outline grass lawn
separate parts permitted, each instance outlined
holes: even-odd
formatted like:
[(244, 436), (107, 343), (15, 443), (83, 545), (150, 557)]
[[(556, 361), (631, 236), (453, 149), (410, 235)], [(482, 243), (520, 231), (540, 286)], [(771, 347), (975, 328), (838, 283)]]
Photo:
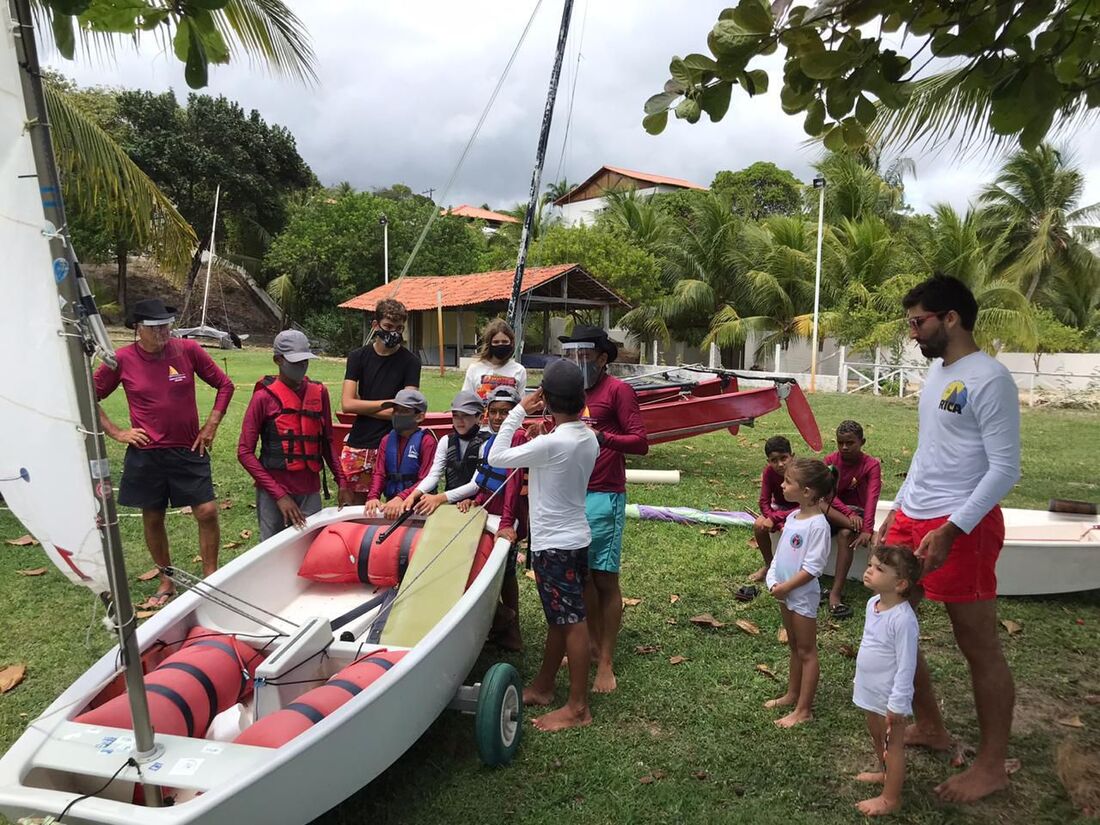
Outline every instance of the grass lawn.
[[(472, 717), (447, 713), (384, 776), (321, 818), (324, 823), (487, 822), (505, 820), (529, 823), (682, 822), (839, 823), (856, 821), (852, 805), (867, 794), (850, 777), (871, 759), (862, 714), (850, 703), (854, 663), (840, 649), (859, 642), (862, 622), (823, 623), (819, 635), (822, 671), (814, 723), (789, 731), (776, 730), (762, 704), (786, 683), (786, 650), (776, 641), (779, 611), (767, 596), (741, 605), (731, 595), (760, 561), (745, 529), (709, 536), (690, 526), (629, 522), (622, 575), (624, 595), (642, 600), (626, 610), (618, 657), (619, 691), (592, 699), (594, 725), (584, 730), (542, 735), (528, 724), (518, 760), (506, 770), (484, 770), (475, 757)], [(1017, 680), (1018, 704), (1011, 751), (1023, 763), (1010, 792), (968, 808), (939, 805), (929, 791), (952, 770), (944, 758), (918, 753), (911, 757), (903, 821), (916, 823), (1071, 822), (1077, 816), (1054, 771), (1054, 750), (1064, 739), (1100, 752), (1100, 707), (1086, 704), (1083, 696), (1100, 692), (1100, 592), (1063, 597), (1001, 600), (999, 613), (1024, 629), (1003, 641)], [(98, 623), (90, 625), (93, 597), (55, 572), (29, 579), (15, 571), (47, 564), (37, 549), (0, 545), (0, 665), (20, 660), (28, 665), (26, 682), (0, 698), (0, 749), (4, 749), (57, 694), (113, 643)], [(630, 466), (682, 470), (679, 486), (633, 486), (628, 494), (632, 502), (741, 509), (755, 505), (764, 439), (775, 433), (794, 434), (789, 418), (777, 412), (735, 438), (723, 432), (660, 446)], [(1100, 416), (1092, 413), (1023, 410), (1024, 477), (1006, 504), (1042, 508), (1050, 497), (1100, 500), (1095, 458), (1100, 455)], [(916, 441), (916, 403), (883, 398), (819, 395), (811, 401), (826, 438), (841, 418), (855, 418), (865, 424), (869, 451), (883, 459), (884, 496), (895, 494)], [(234, 504), (222, 513), (222, 542), (256, 528), (252, 484), (235, 458), (235, 441), (253, 382), (273, 367), (265, 351), (215, 353), (239, 387), (214, 449), (218, 497)], [(967, 742), (976, 743), (977, 730), (966, 671), (941, 608), (928, 604), (921, 613), (924, 643), (951, 728)], [(494, 661), (508, 657), (528, 677), (538, 666), (545, 627), (532, 581), (521, 578), (526, 653), (505, 657), (487, 647), (473, 677)], [(121, 523), (134, 595), (140, 601), (157, 587), (135, 577), (152, 566), (142, 544), (140, 518), (125, 516)], [(168, 517), (175, 562), (198, 573), (195, 526), (190, 517)], [(461, 376), (425, 371), (423, 386), (433, 409), (444, 409)], [(344, 363), (323, 359), (310, 368), (337, 396)], [(688, 618), (705, 611), (730, 624), (716, 631), (696, 628)], [(15, 538), (23, 529), (7, 511), (0, 511), (0, 538)], [(115, 421), (126, 420), (121, 390), (106, 405)], [(762, 633), (750, 637), (731, 624), (740, 617), (757, 623)], [(848, 601), (859, 609), (868, 594), (852, 583)], [(1078, 714), (1084, 728), (1061, 727), (1056, 721)], [(199, 409), (208, 410), (214, 394), (202, 386)], [(255, 537), (223, 555), (225, 561), (255, 543)], [(772, 668), (779, 683), (756, 671), (759, 663)], [(635, 654), (641, 644), (658, 647), (654, 654)], [(123, 451), (111, 443), (116, 469)]]

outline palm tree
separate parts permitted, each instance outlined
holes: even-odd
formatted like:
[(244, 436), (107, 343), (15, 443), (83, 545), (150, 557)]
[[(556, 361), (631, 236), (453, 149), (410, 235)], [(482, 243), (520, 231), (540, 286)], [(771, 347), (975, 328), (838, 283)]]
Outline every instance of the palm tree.
[(565, 177), (555, 183), (551, 183), (547, 185), (545, 193), (545, 199), (552, 202), (564, 196), (574, 189), (578, 185), (568, 181)]
[(996, 181), (982, 191), (978, 202), (983, 206), (984, 237), (1003, 239), (1003, 257), (998, 264), (999, 275), (1018, 284), (1027, 299), (1046, 304), (1058, 302), (1057, 289), (1059, 284), (1077, 284), (1076, 290), (1100, 287), (1100, 259), (1085, 246), (1085, 241), (1095, 239), (1096, 226), (1085, 226), (1100, 215), (1100, 203), (1078, 208), (1084, 185), (1084, 177), (1080, 170), (1069, 163), (1061, 151), (1045, 143), (1032, 150), (1015, 152), (1001, 169)]
[(896, 228), (900, 221), (900, 214), (907, 209), (904, 199), (904, 177), (915, 175), (915, 165), (910, 158), (899, 157), (892, 161), (883, 173), (881, 152), (875, 145), (858, 152), (848, 151), (828, 154), (814, 167), (828, 182), (825, 192), (825, 219), (834, 224), (843, 219), (857, 220), (871, 216), (878, 216)]
[(600, 223), (623, 236), (639, 247), (653, 254), (661, 255), (671, 238), (674, 224), (667, 214), (654, 204), (651, 197), (639, 196), (635, 190), (609, 191), (604, 197), (606, 205), (598, 217)]

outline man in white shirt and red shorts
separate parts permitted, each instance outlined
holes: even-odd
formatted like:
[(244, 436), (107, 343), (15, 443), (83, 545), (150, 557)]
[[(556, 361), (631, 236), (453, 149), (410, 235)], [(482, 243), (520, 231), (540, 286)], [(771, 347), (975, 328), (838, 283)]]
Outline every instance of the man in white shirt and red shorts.
[[(913, 288), (903, 299), (910, 335), (926, 357), (933, 359), (919, 402), (918, 446), (893, 509), (876, 535), (876, 543), (911, 546), (924, 565), (920, 583), (926, 597), (945, 604), (957, 643), (969, 666), (980, 732), (980, 745), (973, 765), (937, 786), (934, 792), (946, 802), (970, 803), (1009, 786), (1005, 767), (1014, 703), (1014, 683), (1000, 644), (996, 608), (996, 562), (1004, 541), (1004, 522), (999, 503), (1020, 478), (1020, 414), (1017, 388), (1008, 370), (976, 345), (973, 332), (979, 308), (970, 290), (958, 279), (937, 275)], [(927, 664), (921, 655), (915, 676), (914, 723), (906, 732), (906, 744), (948, 751), (953, 743), (940, 713)]]

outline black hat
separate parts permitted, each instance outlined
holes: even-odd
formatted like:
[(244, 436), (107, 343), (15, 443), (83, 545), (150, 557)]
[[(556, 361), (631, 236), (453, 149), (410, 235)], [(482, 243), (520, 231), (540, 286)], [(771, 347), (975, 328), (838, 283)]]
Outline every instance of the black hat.
[(176, 308), (167, 306), (158, 297), (135, 302), (129, 314), (126, 326), (133, 329), (138, 323), (149, 322), (169, 323), (175, 319), (177, 312)]
[(597, 350), (606, 354), (609, 362), (615, 361), (618, 354), (618, 347), (608, 336), (607, 332), (599, 327), (583, 325), (574, 326), (572, 335), (564, 336), (559, 336), (558, 340), (562, 343), (593, 343)]
[(580, 369), (575, 363), (560, 359), (548, 363), (544, 369), (541, 386), (545, 392), (558, 397), (568, 398), (583, 397), (585, 393), (584, 378)]

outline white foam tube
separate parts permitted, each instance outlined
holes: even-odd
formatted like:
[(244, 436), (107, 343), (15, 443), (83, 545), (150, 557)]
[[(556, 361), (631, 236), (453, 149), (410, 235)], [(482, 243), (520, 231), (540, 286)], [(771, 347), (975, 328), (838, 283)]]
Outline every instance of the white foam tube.
[(630, 483), (663, 484), (678, 484), (680, 481), (680, 470), (675, 470), (626, 469), (626, 481)]

